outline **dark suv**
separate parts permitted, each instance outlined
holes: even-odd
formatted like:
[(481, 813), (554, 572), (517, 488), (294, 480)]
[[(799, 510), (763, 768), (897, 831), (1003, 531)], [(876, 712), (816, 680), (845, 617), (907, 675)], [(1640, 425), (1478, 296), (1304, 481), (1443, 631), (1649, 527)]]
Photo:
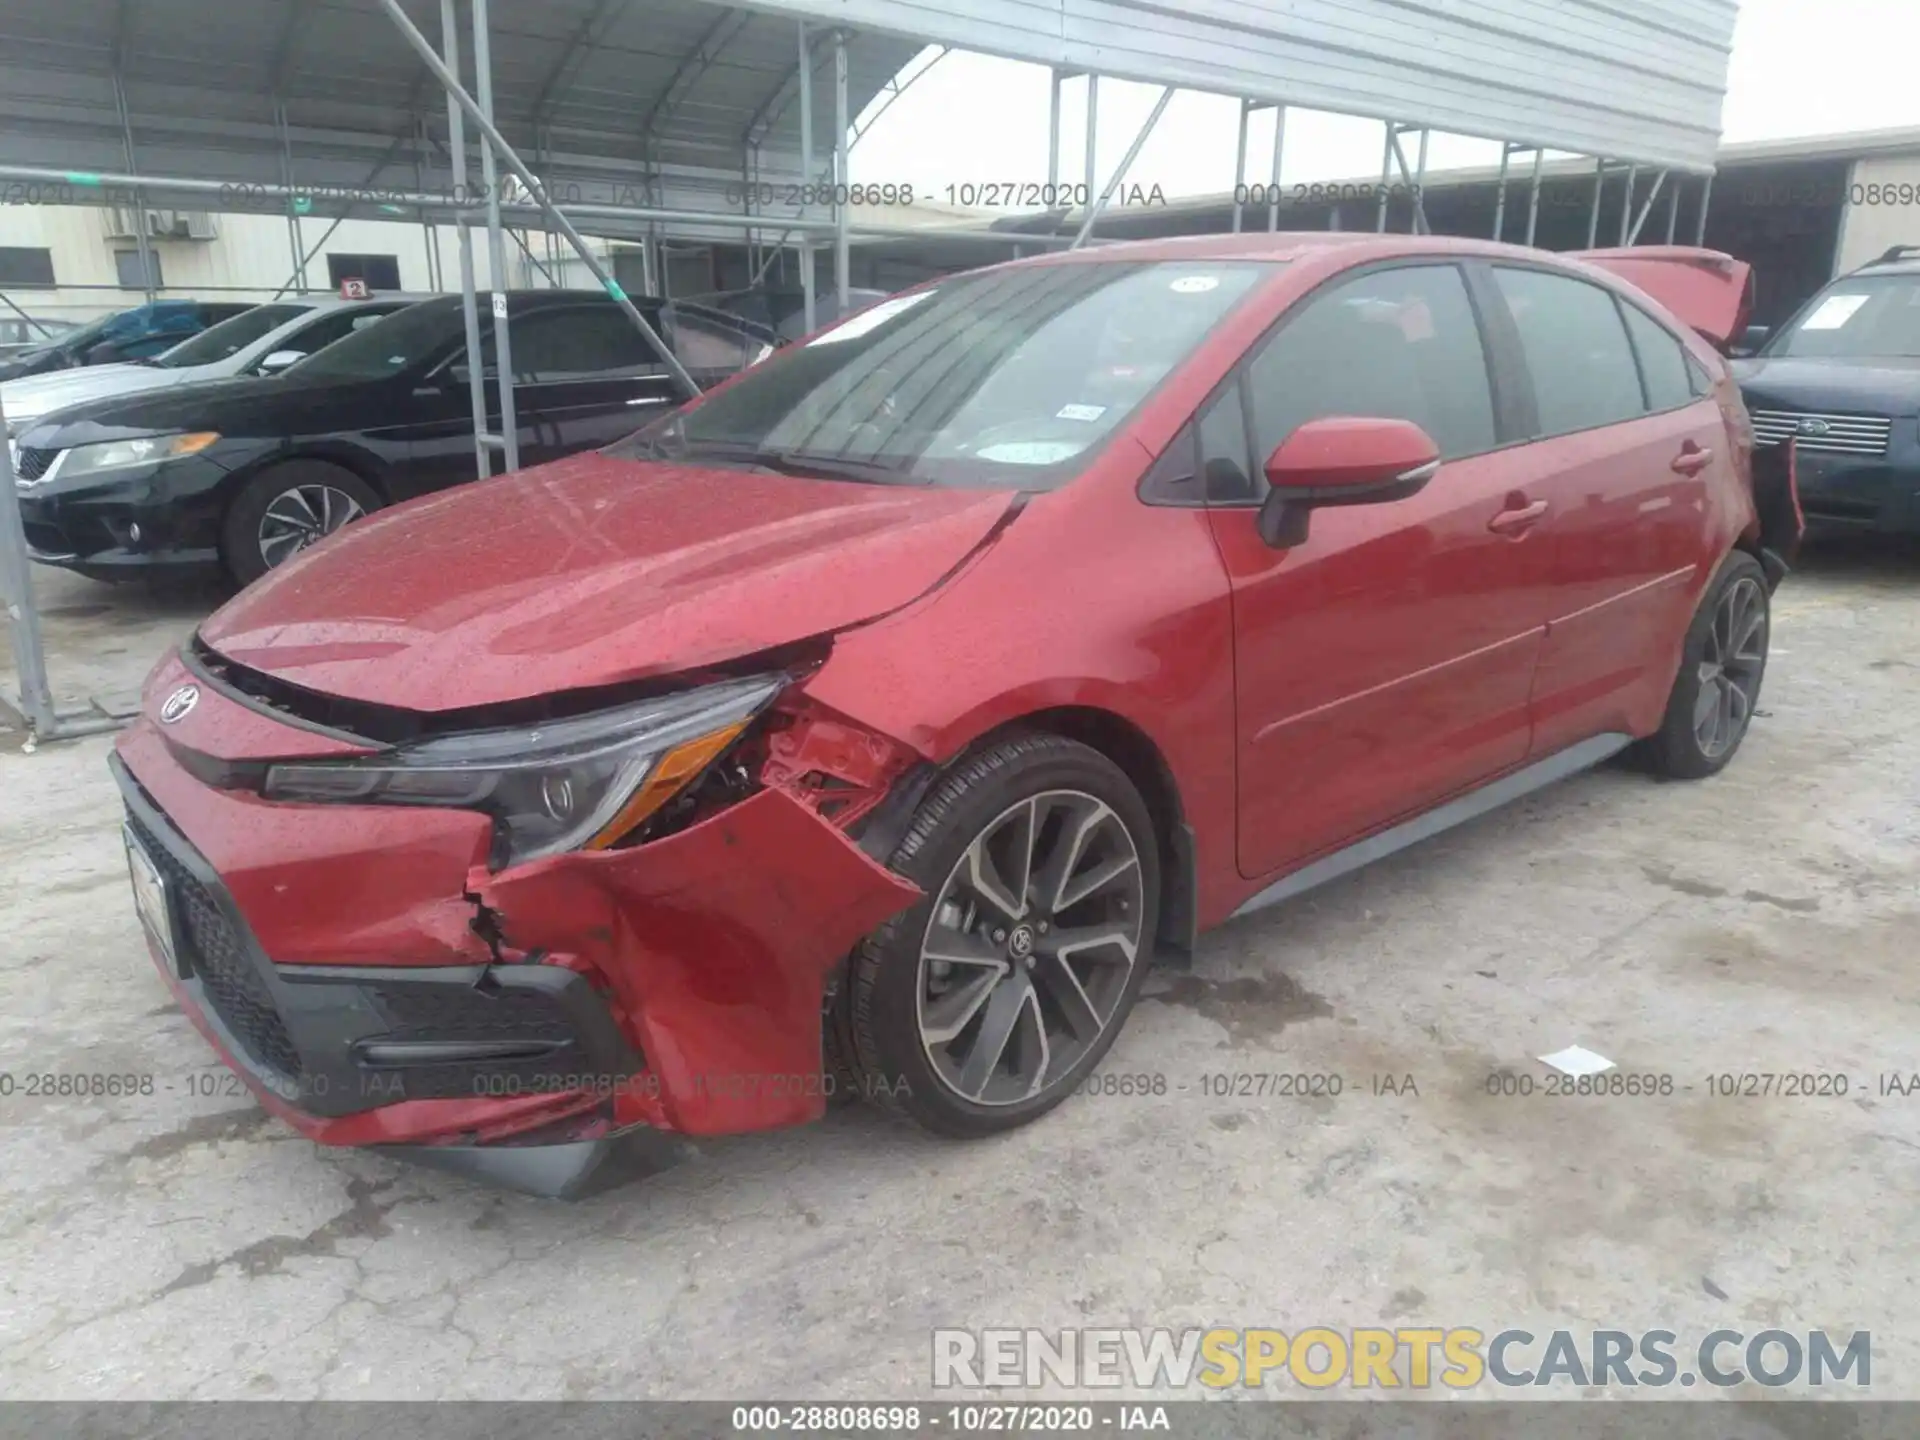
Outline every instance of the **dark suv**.
[(1794, 441), (1798, 489), (1807, 519), (1893, 533), (1920, 534), (1920, 246), (1896, 246), (1873, 262), (1830, 283), (1772, 336), (1749, 331), (1749, 342), (1763, 342), (1733, 365), (1762, 451)]
[[(22, 517), (33, 558), (104, 580), (150, 570), (221, 566), (242, 585), (374, 509), (476, 478), (475, 447), (461, 300), (443, 297), (421, 302), (327, 346), (279, 377), (214, 381), (87, 403), (52, 413), (20, 433), (16, 458)], [(601, 293), (554, 290), (508, 295), (519, 457), (526, 467), (612, 443), (683, 399), (660, 358), (614, 302)], [(639, 300), (687, 370), (703, 385), (727, 377), (772, 352), (774, 335), (720, 312)], [(483, 320), (482, 364), (494, 379), (491, 323)], [(498, 390), (486, 386), (498, 430)]]

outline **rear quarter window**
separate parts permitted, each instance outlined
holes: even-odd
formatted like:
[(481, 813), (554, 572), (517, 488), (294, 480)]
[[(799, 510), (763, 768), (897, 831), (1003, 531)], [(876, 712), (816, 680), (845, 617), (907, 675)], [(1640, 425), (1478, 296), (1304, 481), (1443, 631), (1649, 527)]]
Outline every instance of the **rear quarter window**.
[(1621, 302), (1621, 308), (1638, 362), (1645, 388), (1648, 410), (1658, 412), (1683, 407), (1692, 403), (1703, 390), (1696, 390), (1689, 357), (1680, 341), (1663, 326), (1630, 302)]

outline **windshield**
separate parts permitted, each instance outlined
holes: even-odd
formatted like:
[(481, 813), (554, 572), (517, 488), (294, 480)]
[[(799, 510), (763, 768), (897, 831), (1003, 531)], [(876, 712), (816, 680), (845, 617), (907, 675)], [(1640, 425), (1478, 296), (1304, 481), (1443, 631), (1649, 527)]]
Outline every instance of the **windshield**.
[(712, 398), (652, 425), (610, 452), (635, 457), (673, 456), (875, 481), (1040, 489), (1062, 484), (1181, 362), (1244, 294), (1275, 268), (1272, 263), (1194, 261), (1043, 265), (979, 272), (881, 302), (807, 343), (778, 352)]
[(36, 335), (36, 344), (29, 350), (22, 352), (22, 358), (34, 358), (56, 349), (80, 350), (86, 347), (103, 336), (110, 322), (124, 311), (101, 317), (78, 328), (70, 328), (50, 339)]
[(297, 304), (262, 304), (209, 328), (173, 347), (149, 363), (162, 368), (178, 368), (202, 365), (230, 358), (274, 330), (308, 313), (311, 307)]
[[(462, 315), (459, 301), (428, 301), (401, 309), (322, 348), (300, 363), (297, 371), (303, 380), (377, 380), (401, 374), (439, 357), (461, 335)], [(488, 297), (480, 296), (483, 308)]]
[(1848, 278), (1831, 285), (1793, 324), (1761, 352), (1768, 357), (1817, 358), (1861, 358), (1920, 357), (1920, 273)]

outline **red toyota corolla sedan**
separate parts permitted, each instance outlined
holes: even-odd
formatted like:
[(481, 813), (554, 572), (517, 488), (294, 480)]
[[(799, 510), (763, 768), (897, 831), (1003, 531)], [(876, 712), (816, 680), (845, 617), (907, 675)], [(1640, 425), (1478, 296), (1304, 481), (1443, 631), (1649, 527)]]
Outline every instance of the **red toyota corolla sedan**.
[(1067, 1095), (1115, 1041), (1151, 964), (1196, 936), (1638, 743), (1655, 770), (1709, 776), (1734, 755), (1753, 715), (1767, 655), (1769, 598), (1798, 525), (1757, 518), (1745, 412), (1713, 346), (1744, 324), (1747, 268), (1714, 253), (1652, 248), (1579, 260), (1489, 243), (1390, 236), (1260, 234), (1119, 245), (960, 274), (886, 301), (778, 355), (613, 448), (384, 510), (254, 584), (159, 665), (115, 758), (137, 905), (165, 980), (210, 1041), (277, 1114), (321, 1143), (391, 1147), (546, 1192), (577, 1187), (620, 1130), (722, 1133), (808, 1122), (847, 1087), (941, 1132), (976, 1136), (1033, 1120)]

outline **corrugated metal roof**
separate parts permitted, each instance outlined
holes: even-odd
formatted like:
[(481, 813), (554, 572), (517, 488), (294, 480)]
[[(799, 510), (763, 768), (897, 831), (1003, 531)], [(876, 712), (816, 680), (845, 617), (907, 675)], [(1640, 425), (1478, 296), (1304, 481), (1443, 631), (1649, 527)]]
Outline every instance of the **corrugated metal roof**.
[[(759, 139), (765, 176), (793, 179), (798, 135), (796, 17), (817, 21), (815, 137), (823, 161), (833, 132), (828, 24), (849, 27), (850, 104), (855, 115), (930, 41), (1015, 58), (1686, 169), (1712, 165), (1737, 0), (1047, 0), (755, 0), (750, 9), (688, 0), (492, 0), (495, 91), (499, 126), (562, 198), (733, 211), (725, 192), (739, 180), (743, 139)], [(0, 0), (0, 162), (79, 170), (126, 170), (112, 81), (117, 57), (126, 88), (140, 172), (256, 183), (282, 180), (275, 102), (284, 103), (297, 184), (435, 191), (446, 186), (444, 99), (374, 0)], [(416, 25), (437, 40), (439, 0), (403, 0)], [(665, 192), (648, 196), (641, 182), (657, 165)]]
[[(417, 116), (430, 132), (421, 167), (429, 188), (444, 182), (445, 99), (373, 0), (0, 0), (0, 161), (107, 172), (126, 168), (110, 81), (119, 54), (142, 172), (272, 183), (280, 179), (274, 103), (285, 102), (298, 181), (315, 185), (365, 186), (370, 166), (401, 137), (379, 185), (413, 188)], [(790, 16), (683, 0), (495, 0), (491, 8), (496, 121), (536, 168), (587, 183), (638, 183), (647, 147), (686, 183), (664, 203), (727, 209), (711, 191), (739, 177), (744, 138), (762, 141), (762, 164), (771, 175), (789, 177), (798, 148), (797, 29)], [(850, 108), (855, 115), (923, 48), (919, 40), (863, 33), (848, 42)], [(825, 162), (833, 130), (832, 61), (825, 28), (817, 33), (814, 97), (817, 164)], [(438, 0), (403, 0), (409, 16), (430, 39), (439, 42)]]
[[(1708, 170), (1717, 144), (1738, 0), (1177, 0), (841, 0), (834, 8), (845, 25), (929, 38), (956, 47), (1149, 82), (1235, 95), (1649, 164)], [(816, 0), (756, 0), (796, 15), (814, 8)]]

